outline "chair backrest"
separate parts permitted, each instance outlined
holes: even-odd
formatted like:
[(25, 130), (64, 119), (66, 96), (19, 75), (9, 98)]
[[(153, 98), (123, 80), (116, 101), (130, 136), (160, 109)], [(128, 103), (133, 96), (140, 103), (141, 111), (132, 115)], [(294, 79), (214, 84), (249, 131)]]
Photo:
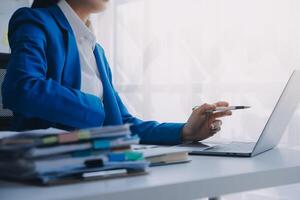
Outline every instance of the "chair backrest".
[(8, 130), (10, 129), (13, 116), (13, 114), (10, 110), (6, 109), (3, 109), (2, 98), (1, 88), (6, 72), (6, 68), (9, 60), (10, 54), (6, 54), (0, 53), (0, 130)]

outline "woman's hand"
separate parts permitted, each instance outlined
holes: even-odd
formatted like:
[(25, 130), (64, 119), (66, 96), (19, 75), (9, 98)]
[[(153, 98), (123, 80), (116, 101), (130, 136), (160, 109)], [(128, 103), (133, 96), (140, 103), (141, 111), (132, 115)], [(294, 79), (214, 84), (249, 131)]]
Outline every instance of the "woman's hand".
[(211, 104), (205, 104), (195, 109), (188, 120), (185, 126), (183, 127), (182, 132), (182, 141), (185, 142), (200, 141), (208, 138), (211, 137), (221, 130), (222, 121), (218, 119), (220, 118), (232, 115), (232, 112), (230, 111), (211, 113), (206, 112), (213, 110), (217, 107), (227, 107), (230, 105), (226, 102), (218, 102), (218, 103), (210, 105)]

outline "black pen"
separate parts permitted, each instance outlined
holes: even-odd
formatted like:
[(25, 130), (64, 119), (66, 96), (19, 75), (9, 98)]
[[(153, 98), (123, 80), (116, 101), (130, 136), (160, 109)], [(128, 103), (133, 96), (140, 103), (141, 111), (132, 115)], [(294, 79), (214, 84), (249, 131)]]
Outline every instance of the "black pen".
[[(232, 111), (235, 110), (248, 109), (252, 107), (249, 106), (231, 106), (227, 107), (217, 107), (216, 109), (212, 110), (206, 111), (207, 113), (218, 112)], [(192, 109), (195, 110), (199, 108), (199, 106), (197, 106)]]

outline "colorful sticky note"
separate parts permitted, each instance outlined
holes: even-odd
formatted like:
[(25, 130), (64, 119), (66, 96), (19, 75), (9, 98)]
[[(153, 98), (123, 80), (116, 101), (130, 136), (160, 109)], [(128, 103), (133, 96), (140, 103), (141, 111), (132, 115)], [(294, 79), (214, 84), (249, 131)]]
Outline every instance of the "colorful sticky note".
[(126, 153), (125, 151), (126, 160), (130, 161), (143, 160), (144, 158), (143, 153), (139, 152), (137, 152), (127, 151)]
[(92, 155), (92, 151), (90, 150), (86, 150), (82, 151), (78, 151), (72, 152), (72, 157), (87, 157)]
[(126, 157), (125, 153), (111, 153), (107, 155), (109, 156), (108, 157), (109, 161), (114, 162), (119, 162), (126, 161)]
[(110, 146), (110, 141), (106, 140), (97, 140), (93, 142), (93, 147), (96, 149), (109, 149), (111, 145)]
[(78, 141), (78, 135), (75, 133), (65, 133), (67, 134), (62, 134), (58, 136), (58, 139), (60, 143), (67, 143), (74, 142)]
[(54, 144), (58, 142), (58, 138), (55, 136), (49, 136), (51, 137), (47, 137), (43, 138), (42, 142), (44, 143), (42, 144), (49, 144), (47, 145), (51, 144)]
[(86, 140), (90, 139), (90, 133), (87, 131), (80, 131), (77, 133), (79, 140)]

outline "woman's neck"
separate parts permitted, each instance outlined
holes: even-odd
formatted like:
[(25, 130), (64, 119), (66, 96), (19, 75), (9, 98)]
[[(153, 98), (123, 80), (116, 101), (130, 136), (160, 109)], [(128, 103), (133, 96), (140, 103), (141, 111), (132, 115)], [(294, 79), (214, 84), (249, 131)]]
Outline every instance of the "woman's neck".
[(85, 7), (80, 4), (76, 3), (76, 1), (66, 0), (67, 2), (70, 6), (75, 12), (84, 23), (88, 23), (87, 22), (91, 13), (86, 9), (85, 8)]

